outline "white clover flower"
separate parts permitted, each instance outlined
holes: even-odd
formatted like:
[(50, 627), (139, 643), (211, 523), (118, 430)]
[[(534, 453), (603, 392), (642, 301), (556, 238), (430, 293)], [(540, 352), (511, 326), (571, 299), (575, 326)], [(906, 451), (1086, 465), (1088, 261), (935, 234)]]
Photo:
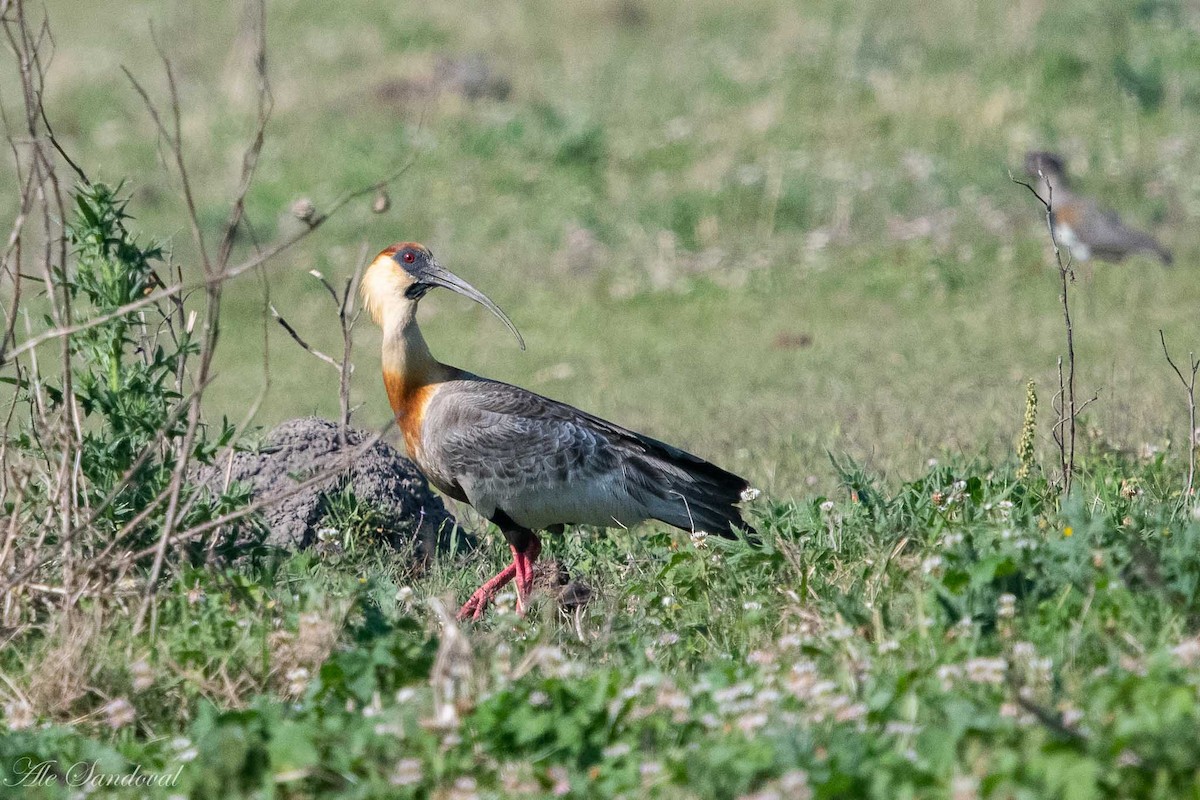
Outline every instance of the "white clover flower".
[(827, 513), (831, 512), (835, 508), (835, 504), (832, 500), (827, 500), (822, 502), (819, 507), (822, 512)]
[(1031, 643), (1026, 641), (1022, 641), (1014, 643), (1012, 650), (1014, 658), (1023, 661), (1028, 661), (1036, 657), (1037, 653), (1035, 646)]
[(298, 695), (303, 693), (307, 687), (310, 676), (309, 669), (302, 667), (296, 667), (289, 670), (285, 676), (288, 692), (293, 695)]
[(660, 635), (657, 640), (659, 645), (668, 647), (676, 644), (681, 640), (678, 634), (672, 631), (668, 631)]
[(849, 626), (845, 625), (841, 625), (830, 630), (828, 635), (832, 640), (840, 642), (845, 641), (853, 637), (854, 633), (853, 629)]
[(1081, 710), (1072, 706), (1068, 706), (1062, 709), (1062, 715), (1061, 719), (1062, 723), (1065, 727), (1072, 728), (1079, 724), (1084, 718), (1084, 712)]
[(930, 574), (942, 566), (943, 560), (941, 556), (935, 555), (926, 558), (922, 561), (921, 570), (924, 574)]
[(755, 650), (748, 654), (746, 658), (747, 663), (753, 665), (771, 665), (775, 663), (776, 659), (776, 654), (768, 650)]
[(753, 601), (745, 601), (742, 606), (745, 611), (754, 611), (761, 610), (762, 606), (761, 602)]
[(768, 721), (768, 714), (760, 712), (755, 712), (742, 715), (736, 721), (737, 728), (744, 733), (750, 734), (764, 727)]
[(14, 700), (4, 704), (4, 721), (8, 728), (14, 731), (24, 730), (33, 726), (36, 721), (31, 705), (23, 700)]
[(136, 718), (136, 711), (130, 702), (124, 698), (117, 698), (104, 705), (101, 710), (105, 717), (106, 724), (115, 730), (122, 728), (134, 722)]
[(397, 786), (413, 786), (423, 782), (423, 766), (420, 760), (411, 758), (399, 760), (388, 779), (391, 784)]
[(804, 642), (798, 634), (792, 633), (790, 634), (786, 634), (779, 639), (777, 645), (780, 649), (784, 650), (798, 648)]
[(852, 704), (841, 709), (836, 712), (834, 717), (837, 722), (859, 721), (865, 718), (868, 712), (868, 706), (864, 703), (861, 702)]
[(980, 785), (979, 779), (972, 775), (957, 774), (952, 779), (950, 788), (951, 792), (950, 794), (951, 800), (978, 800)]
[(944, 689), (948, 690), (952, 688), (953, 683), (961, 678), (963, 673), (962, 666), (955, 664), (945, 664), (938, 667), (936, 674)]
[(141, 692), (151, 687), (154, 683), (154, 674), (153, 670), (147, 661), (143, 658), (132, 663), (129, 668), (132, 679), (132, 684), (135, 691)]
[(693, 531), (690, 536), (693, 546), (697, 549), (703, 549), (707, 547), (707, 542), (708, 534), (703, 531)]
[(1015, 617), (1016, 609), (1016, 597), (1008, 592), (999, 596), (997, 603), (997, 608), (996, 613), (999, 618), (1004, 619), (1011, 619)]
[(622, 757), (629, 754), (632, 749), (628, 743), (620, 742), (602, 749), (602, 755), (608, 759), (613, 759)]
[(401, 603), (407, 603), (412, 600), (415, 594), (414, 590), (408, 586), (403, 586), (398, 588), (395, 597), (396, 602)]
[(787, 797), (793, 800), (810, 800), (812, 796), (808, 775), (804, 770), (792, 770), (782, 775), (779, 780), (780, 787)]
[(965, 665), (965, 673), (968, 680), (974, 683), (993, 685), (999, 685), (1003, 683), (1008, 667), (1007, 661), (1002, 658), (993, 658), (982, 657), (969, 660)]
[(1190, 667), (1200, 664), (1200, 638), (1191, 638), (1183, 641), (1171, 649), (1172, 654), (1185, 666)]

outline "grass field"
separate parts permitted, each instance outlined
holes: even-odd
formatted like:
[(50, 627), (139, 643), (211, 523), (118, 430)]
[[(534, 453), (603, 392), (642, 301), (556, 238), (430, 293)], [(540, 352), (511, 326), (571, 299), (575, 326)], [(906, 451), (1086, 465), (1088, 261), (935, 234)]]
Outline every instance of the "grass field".
[[(291, 342), (264, 311), (268, 299), (318, 349), (340, 349), (337, 321), (313, 268), (340, 285), (362, 257), (398, 240), (419, 240), (507, 311), (527, 339), (525, 354), (487, 312), (442, 292), (422, 304), (422, 328), (441, 360), (539, 391), (699, 453), (747, 477), (766, 494), (750, 509), (766, 547), (703, 542), (653, 526), (603, 537), (570, 533), (547, 549), (596, 591), (593, 603), (572, 617), (545, 603), (523, 621), (508, 606), (479, 626), (440, 625), (430, 599), (450, 606), (501, 563), (499, 539), (416, 580), (381, 552), (323, 561), (305, 554), (219, 572), (183, 569), (166, 579), (154, 634), (135, 634), (120, 602), (64, 626), (42, 618), (1, 654), (0, 782), (15, 780), (17, 758), (99, 761), (103, 771), (183, 772), (168, 797), (954, 797), (1198, 797), (1200, 526), (1180, 493), (1189, 449), (1185, 394), (1161, 354), (1160, 327), (1178, 355), (1198, 349), (1200, 159), (1200, 11), (1183, 0), (802, 2), (381, 3), (353, 0), (337, 4), (272, 3), (267, 15), (274, 110), (239, 254), (297, 228), (291, 205), (307, 197), (318, 207), (411, 161), (380, 215), (366, 196), (279, 259), (227, 286), (216, 380), (205, 396), (205, 413), (240, 420), (262, 394), (256, 427), (338, 410), (337, 375)], [(44, 102), (59, 139), (93, 179), (126, 184), (139, 233), (162, 240), (187, 277), (200, 275), (177, 182), (123, 65), (159, 99), (166, 90), (150, 27), (180, 78), (184, 142), (206, 234), (219, 235), (255, 115), (239, 12), (218, 4), (51, 2), (46, 5), (56, 44)], [(1080, 266), (1071, 293), (1084, 413), (1082, 474), (1074, 494), (1059, 504), (1049, 408), (1064, 339), (1057, 273), (1039, 204), (1009, 177), (1032, 147), (1062, 151), (1081, 188), (1159, 235), (1176, 252), (1173, 270), (1146, 259)], [(378, 428), (389, 414), (378, 373), (378, 333), (365, 318), (355, 332), (355, 425)], [(481, 99), (434, 87), (448, 60), (477, 57), (509, 86)], [(1030, 378), (1042, 399), (1034, 475), (1018, 479), (1015, 450)], [(15, 114), (14, 68), (0, 78), (0, 105)], [(10, 790), (31, 798), (69, 795), (59, 784)]]

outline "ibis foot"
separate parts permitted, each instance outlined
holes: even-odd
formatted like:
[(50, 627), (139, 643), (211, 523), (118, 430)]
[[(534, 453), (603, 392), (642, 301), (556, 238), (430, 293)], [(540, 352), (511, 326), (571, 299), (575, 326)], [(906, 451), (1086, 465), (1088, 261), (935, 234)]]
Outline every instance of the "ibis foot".
[(526, 613), (533, 582), (533, 565), (541, 551), (540, 541), (535, 537), (525, 550), (521, 551), (510, 545), (513, 555), (513, 562), (477, 590), (460, 609), (456, 616), (457, 620), (462, 621), (469, 617), (473, 620), (481, 619), (487, 605), (502, 587), (515, 579), (518, 593), (517, 610), (522, 617)]
[(456, 619), (461, 622), (469, 617), (478, 621), (482, 616), (484, 609), (498, 591), (515, 577), (517, 573), (517, 567), (515, 561), (480, 587), (473, 594), (457, 613)]

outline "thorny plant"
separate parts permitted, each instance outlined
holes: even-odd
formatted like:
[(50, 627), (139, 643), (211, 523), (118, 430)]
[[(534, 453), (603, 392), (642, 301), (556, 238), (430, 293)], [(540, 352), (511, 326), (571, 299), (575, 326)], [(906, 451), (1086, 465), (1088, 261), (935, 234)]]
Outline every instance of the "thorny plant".
[[(34, 19), (23, 0), (0, 0), (0, 23), (15, 59), (23, 98), (23, 118), (2, 118), (17, 180), (18, 212), (0, 254), (0, 277), (6, 296), (0, 346), (0, 380), (15, 389), (0, 413), (0, 623), (12, 638), (34, 630), (66, 630), (82, 599), (112, 599), (142, 627), (154, 623), (155, 594), (172, 563), (212, 555), (226, 532), (281, 496), (251, 502), (227, 485), (217, 497), (188, 483), (194, 463), (224, 460), (253, 416), (236, 425), (207, 425), (200, 412), (220, 334), (221, 299), (227, 282), (263, 266), (313, 232), (354, 199), (379, 195), (411, 165), (411, 160), (380, 181), (346, 193), (305, 217), (303, 228), (236, 260), (238, 233), (249, 225), (245, 200), (254, 180), (272, 108), (266, 56), (264, 4), (259, 3), (249, 18), (258, 91), (255, 129), (244, 150), (241, 170), (226, 219), (215, 239), (203, 231), (192, 189), (182, 132), (180, 99), (173, 68), (162, 46), (158, 46), (169, 90), (162, 107), (130, 72), (125, 71), (154, 123), (183, 198), (199, 270), (168, 262), (157, 244), (141, 245), (127, 227), (126, 203), (119, 191), (92, 180), (59, 143), (42, 102), (52, 42), (46, 18)], [(341, 393), (348, 398), (348, 357), (343, 356)], [(327, 478), (328, 471), (297, 483), (294, 492)], [(345, 321), (354, 312), (345, 297), (339, 309)], [(329, 470), (341, 470), (356, 454), (349, 453)], [(361, 447), (371, 447), (381, 434), (368, 438)], [(75, 174), (70, 181), (62, 177), (64, 166)], [(343, 422), (350, 416), (344, 399)]]

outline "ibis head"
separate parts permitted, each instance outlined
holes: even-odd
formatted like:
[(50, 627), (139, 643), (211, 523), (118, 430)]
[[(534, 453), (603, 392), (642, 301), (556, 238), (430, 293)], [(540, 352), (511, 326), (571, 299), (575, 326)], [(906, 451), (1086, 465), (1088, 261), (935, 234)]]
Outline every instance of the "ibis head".
[(513, 323), (503, 311), (483, 293), (439, 264), (429, 249), (415, 242), (404, 242), (387, 247), (373, 261), (364, 274), (360, 289), (366, 305), (376, 322), (382, 325), (385, 318), (390, 314), (413, 306), (433, 287), (443, 287), (469, 298), (482, 305), (503, 321), (524, 349), (523, 338)]
[(1046, 151), (1031, 151), (1026, 154), (1024, 166), (1026, 172), (1030, 177), (1037, 178), (1044, 176), (1052, 181), (1055, 189), (1066, 188), (1066, 174), (1064, 162), (1062, 157), (1054, 153)]

